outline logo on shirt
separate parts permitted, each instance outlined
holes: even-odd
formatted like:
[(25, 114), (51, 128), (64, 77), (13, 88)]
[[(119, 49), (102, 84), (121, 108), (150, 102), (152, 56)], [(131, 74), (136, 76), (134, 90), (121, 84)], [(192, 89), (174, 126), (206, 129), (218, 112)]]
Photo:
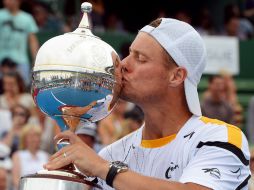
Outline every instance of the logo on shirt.
[(16, 27), (13, 21), (11, 20), (7, 20), (9, 21), (5, 21), (2, 25), (4, 25), (9, 26), (12, 31), (14, 32), (17, 31), (15, 32), (20, 32), (20, 33), (24, 32), (24, 30)]
[(230, 172), (234, 174), (238, 174), (237, 178), (238, 180), (241, 175), (241, 169), (239, 168), (235, 171), (231, 171), (230, 169)]
[(176, 170), (178, 168), (179, 168), (178, 164), (173, 164), (175, 163), (171, 162), (170, 165), (166, 171), (165, 174), (166, 179), (168, 179), (172, 178), (171, 173), (172, 175), (172, 172)]
[(188, 138), (191, 139), (195, 132), (194, 131), (184, 136), (184, 138), (190, 137)]
[(219, 169), (215, 168), (205, 168), (201, 170), (205, 171), (203, 172), (205, 173), (209, 173), (210, 175), (211, 176), (215, 178), (220, 179), (221, 177), (221, 175)]

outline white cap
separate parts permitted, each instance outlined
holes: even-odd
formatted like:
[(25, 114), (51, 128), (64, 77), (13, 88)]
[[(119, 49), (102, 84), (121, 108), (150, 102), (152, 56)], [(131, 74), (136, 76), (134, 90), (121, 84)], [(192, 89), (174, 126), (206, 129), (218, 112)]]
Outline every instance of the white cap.
[(95, 139), (96, 137), (97, 132), (96, 129), (96, 124), (91, 122), (81, 122), (79, 123), (83, 123), (78, 126), (79, 128), (78, 127), (77, 131), (75, 131), (75, 134), (78, 134), (76, 135), (80, 134), (82, 135), (83, 134), (94, 137)]
[(156, 27), (151, 26), (147, 25), (140, 30), (141, 32), (145, 32), (149, 34), (158, 41), (163, 48), (167, 51), (169, 55), (173, 58), (177, 65), (186, 68), (187, 72), (188, 72), (187, 77), (184, 82), (185, 93), (188, 106), (191, 113), (198, 116), (202, 115), (200, 106), (198, 93), (197, 86), (199, 82), (206, 65), (206, 51), (204, 43), (201, 37), (198, 33), (193, 27), (186, 23), (175, 19), (166, 18), (162, 18), (161, 23)]
[(0, 168), (5, 168), (3, 169), (10, 170), (12, 168), (12, 164), (11, 160), (9, 156), (10, 156), (10, 148), (6, 145), (2, 143), (0, 143)]

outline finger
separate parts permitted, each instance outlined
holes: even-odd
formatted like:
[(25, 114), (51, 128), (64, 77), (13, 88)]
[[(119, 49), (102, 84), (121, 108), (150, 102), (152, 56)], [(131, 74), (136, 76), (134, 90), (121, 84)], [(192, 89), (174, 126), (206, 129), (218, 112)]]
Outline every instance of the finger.
[(73, 144), (77, 142), (80, 142), (79, 138), (74, 133), (69, 130), (62, 132), (58, 134), (54, 137), (54, 140), (57, 141), (61, 139), (65, 139), (69, 140), (70, 143)]
[(73, 154), (69, 153), (68, 153), (69, 155), (65, 157), (62, 154), (62, 156), (50, 161), (46, 164), (45, 163), (44, 168), (49, 169), (47, 170), (51, 170), (58, 169), (67, 165), (71, 163), (73, 163)]
[(61, 149), (54, 154), (49, 158), (49, 161), (56, 159), (59, 157), (61, 157), (65, 154), (63, 153), (67, 154), (67, 152), (73, 152), (71, 150), (74, 148), (70, 145), (69, 145), (67, 146), (66, 146)]
[[(56, 169), (63, 166), (67, 165), (71, 163), (75, 163), (74, 162), (76, 156), (75, 153), (76, 149), (74, 148), (67, 148), (63, 151), (59, 151), (59, 154), (58, 152), (51, 157), (48, 162), (44, 165), (42, 166), (46, 169), (50, 169), (48, 170)], [(66, 159), (68, 160), (65, 160)]]

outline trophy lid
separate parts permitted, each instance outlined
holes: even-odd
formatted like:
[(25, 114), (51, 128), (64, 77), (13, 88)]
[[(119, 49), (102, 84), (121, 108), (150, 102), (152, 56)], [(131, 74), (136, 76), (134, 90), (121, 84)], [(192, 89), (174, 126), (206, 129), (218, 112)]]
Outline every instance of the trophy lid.
[(91, 73), (95, 72), (108, 73), (108, 68), (113, 67), (113, 62), (111, 54), (113, 52), (117, 54), (113, 48), (108, 44), (95, 35), (91, 31), (91, 25), (89, 19), (89, 14), (92, 10), (92, 4), (87, 2), (86, 2), (81, 5), (81, 9), (83, 13), (83, 16), (79, 25), (77, 29), (72, 32), (57, 36), (45, 42), (40, 48), (37, 54), (33, 70), (34, 72), (41, 71), (64, 71), (87, 72)]

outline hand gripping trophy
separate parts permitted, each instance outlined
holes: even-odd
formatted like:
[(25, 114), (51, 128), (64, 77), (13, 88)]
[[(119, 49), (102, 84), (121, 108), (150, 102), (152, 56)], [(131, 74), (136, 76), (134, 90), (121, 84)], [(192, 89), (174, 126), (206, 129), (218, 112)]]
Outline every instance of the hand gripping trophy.
[[(33, 70), (32, 95), (37, 106), (46, 114), (55, 120), (60, 127), (62, 131), (69, 130), (74, 131), (91, 122), (95, 122), (100, 120), (107, 116), (112, 110), (118, 99), (121, 89), (121, 81), (118, 55), (112, 47), (92, 34), (89, 23), (89, 17), (88, 13), (92, 11), (92, 5), (86, 2), (81, 5), (83, 13), (83, 17), (78, 27), (75, 31), (55, 37), (49, 40), (42, 45), (38, 52)], [(21, 178), (20, 185), (20, 190), (68, 190), (81, 190), (88, 186), (100, 188), (94, 181), (80, 173), (72, 163), (58, 170), (52, 171), (43, 170), (31, 175), (25, 176)], [(64, 146), (68, 146), (68, 142), (62, 138), (57, 144), (58, 149)]]

